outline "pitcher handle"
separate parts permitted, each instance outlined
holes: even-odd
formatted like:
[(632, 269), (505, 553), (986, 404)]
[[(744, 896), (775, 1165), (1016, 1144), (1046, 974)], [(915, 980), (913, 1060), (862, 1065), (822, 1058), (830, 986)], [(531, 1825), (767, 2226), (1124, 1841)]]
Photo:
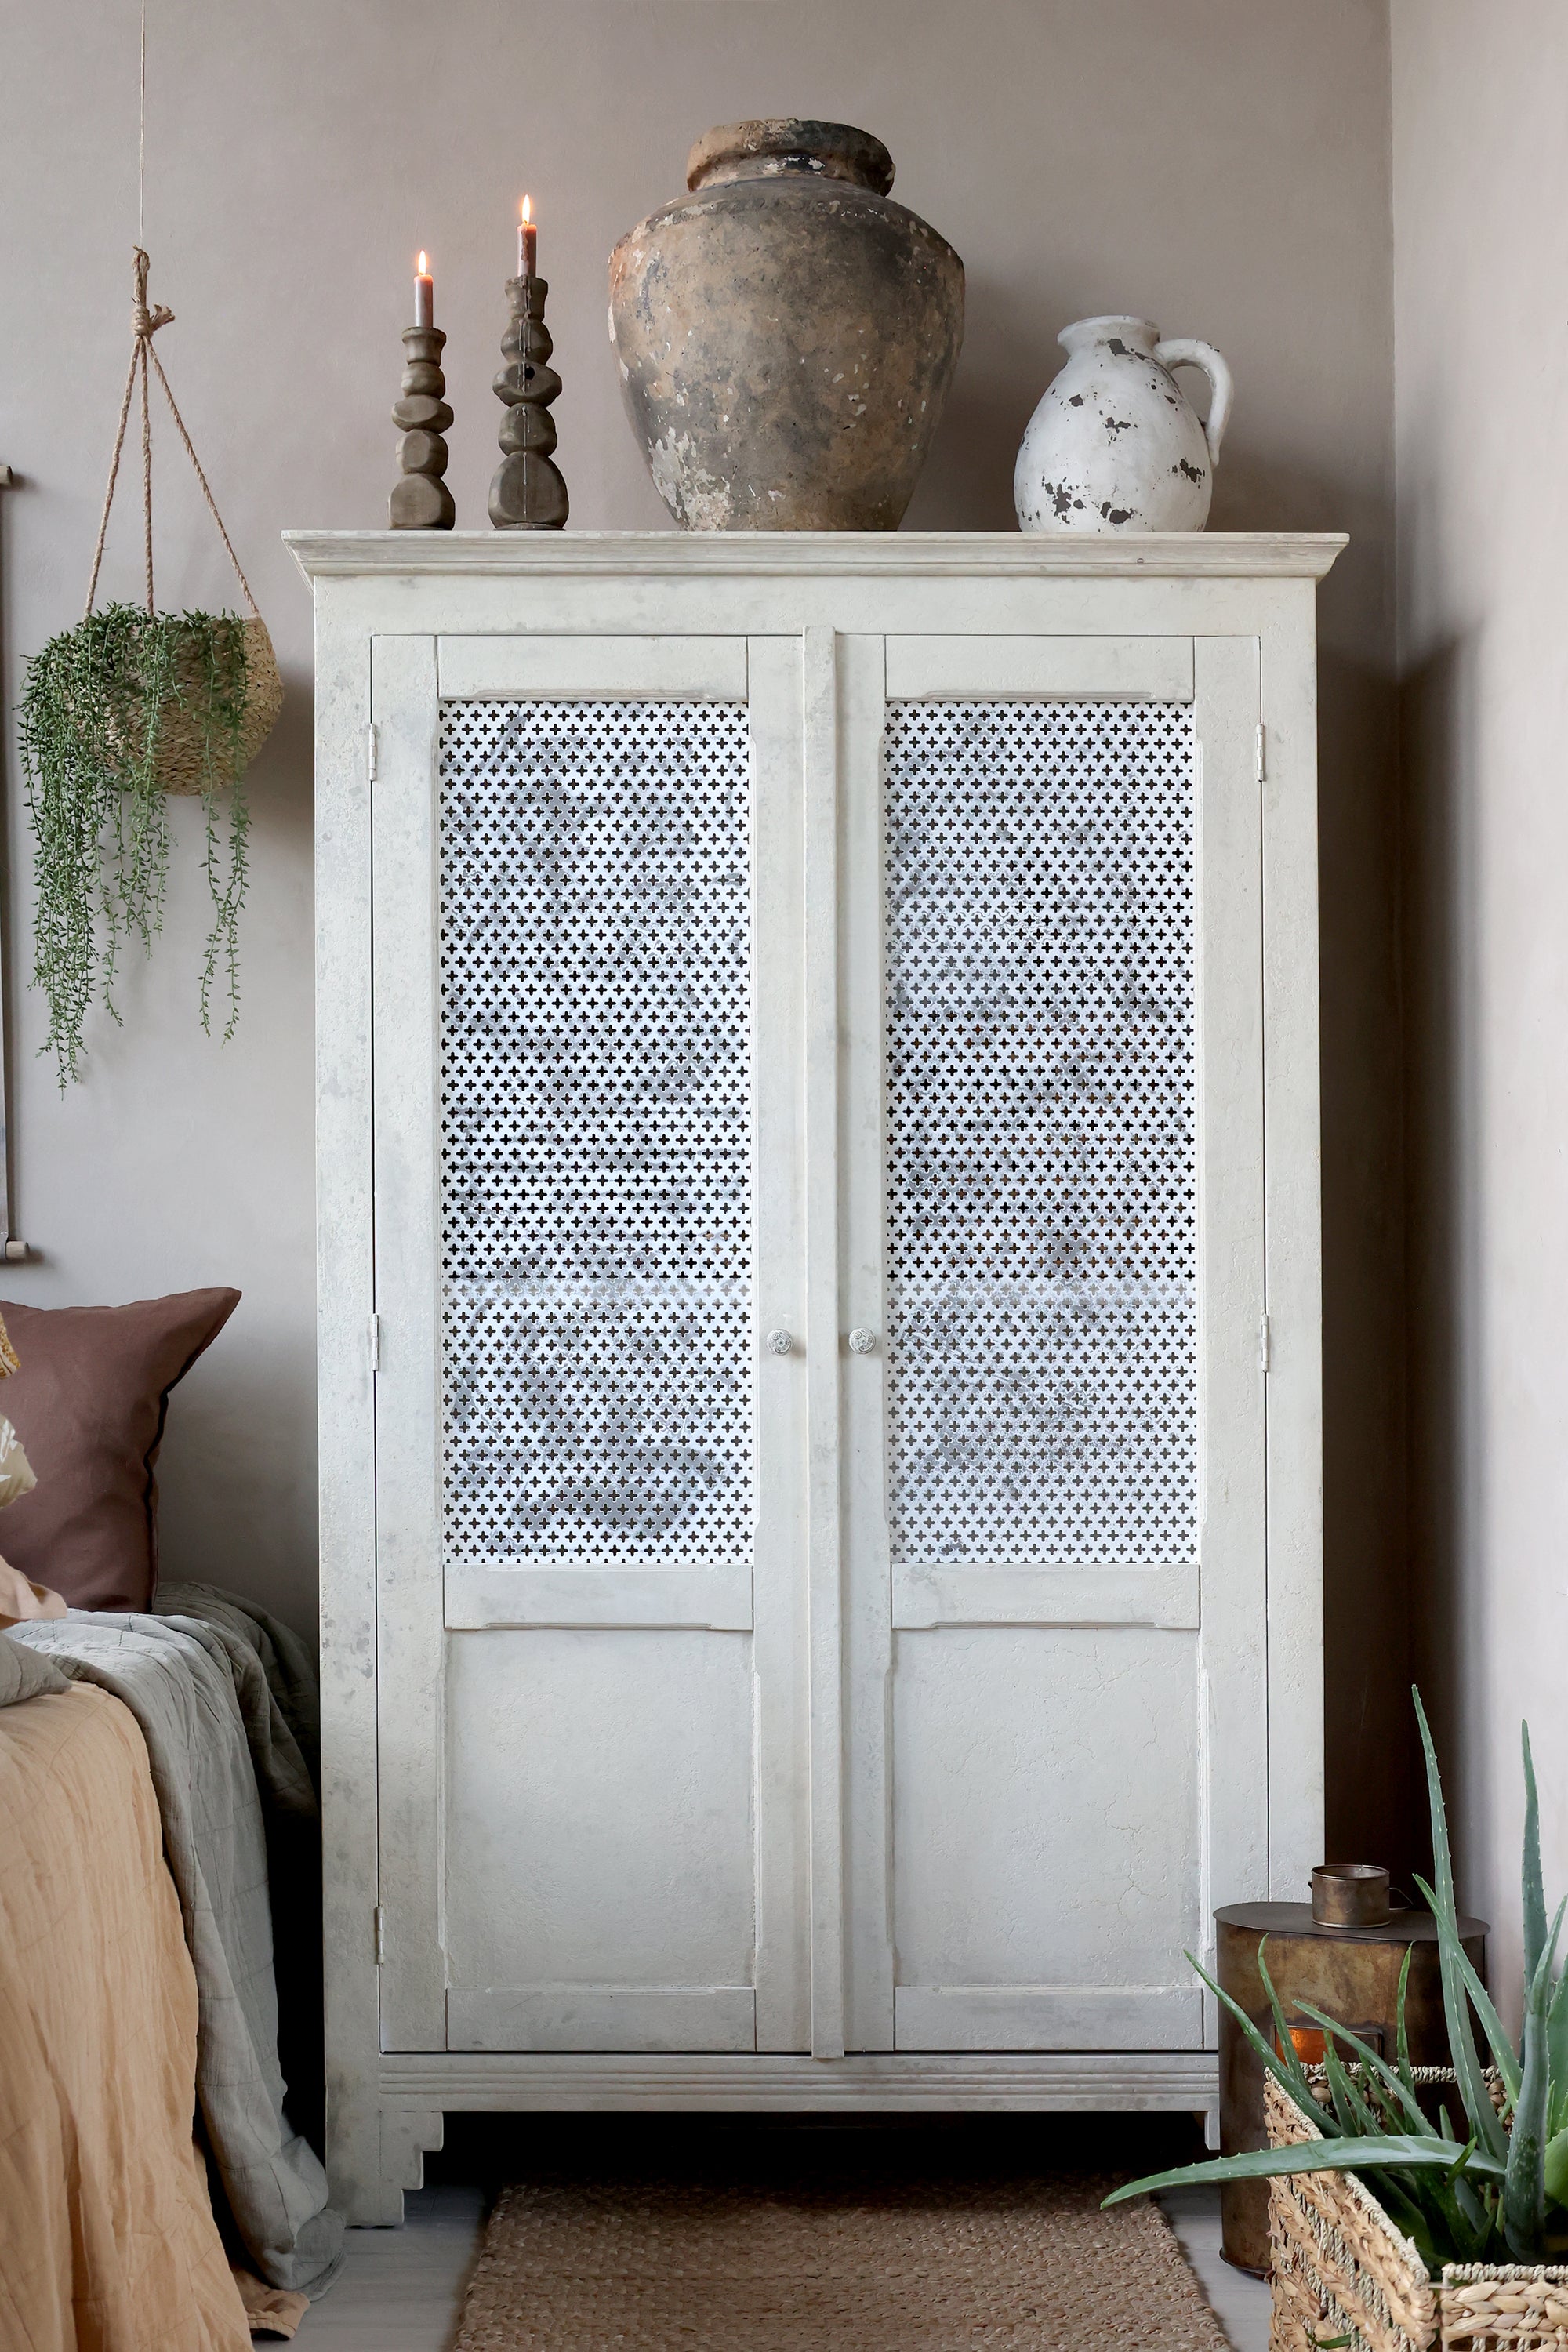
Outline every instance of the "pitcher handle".
[(1205, 432), (1212, 465), (1217, 466), (1223, 439), (1233, 403), (1233, 380), (1226, 362), (1212, 345), (1196, 339), (1176, 338), (1158, 342), (1152, 355), (1157, 363), (1168, 369), (1183, 365), (1194, 365), (1205, 374), (1211, 385), (1211, 405)]

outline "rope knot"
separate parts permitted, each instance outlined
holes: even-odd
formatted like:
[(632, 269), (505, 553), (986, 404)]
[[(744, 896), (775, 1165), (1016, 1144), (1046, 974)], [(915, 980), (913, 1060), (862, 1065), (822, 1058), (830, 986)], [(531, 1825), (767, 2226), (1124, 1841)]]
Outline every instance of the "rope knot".
[(147, 299), (147, 284), (150, 266), (148, 254), (143, 248), (134, 247), (132, 320), (133, 336), (138, 342), (149, 341), (153, 334), (174, 320), (173, 311), (162, 304), (149, 305)]
[(140, 376), (142, 468), (142, 498), (146, 609), (150, 615), (154, 610), (153, 542), (152, 450), (149, 398), (150, 374), (156, 373), (174, 424), (254, 617), (259, 622), (260, 614), (226, 530), (151, 338), (175, 315), (164, 305), (149, 305), (147, 299), (149, 256), (140, 246), (133, 247), (132, 352), (122, 399), (93, 559), (84, 618), (91, 615), (132, 403)]

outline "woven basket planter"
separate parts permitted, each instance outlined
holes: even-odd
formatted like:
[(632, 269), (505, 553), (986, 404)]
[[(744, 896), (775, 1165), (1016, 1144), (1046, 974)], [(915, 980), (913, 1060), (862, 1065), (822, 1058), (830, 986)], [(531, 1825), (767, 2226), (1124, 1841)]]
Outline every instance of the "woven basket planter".
[[(165, 793), (192, 796), (203, 792), (205, 779), (205, 682), (195, 645), (189, 640), (182, 645), (174, 661), (174, 680), (180, 698), (166, 700), (160, 714), (155, 761), (157, 783)], [(261, 619), (250, 616), (243, 622), (246, 663), (244, 719), (239, 730), (235, 775), (219, 777), (220, 789), (243, 775), (269, 735), (282, 707), (283, 687), (269, 634)]]
[[(1316, 2352), (1323, 2344), (1343, 2338), (1346, 2352), (1428, 2352), (1428, 2347), (1462, 2347), (1474, 2352), (1568, 2352), (1568, 2267), (1445, 2266), (1440, 2282), (1431, 2281), (1421, 2255), (1363, 2184), (1348, 2173), (1281, 2176), (1269, 2181), (1273, 2307), (1269, 2352)], [(1270, 2147), (1297, 2144), (1321, 2136), (1271, 2076), (1265, 2086), (1265, 2117)], [(1453, 2082), (1439, 2070), (1417, 2069), (1416, 2082)]]
[[(178, 662), (175, 675), (184, 700), (165, 705), (160, 726), (156, 761), (158, 781), (163, 792), (179, 795), (196, 794), (204, 790), (205, 744), (200, 702), (202, 686), (194, 646)], [(259, 617), (248, 617), (243, 622), (246, 666), (244, 718), (239, 730), (236, 779), (244, 774), (269, 735), (282, 707), (283, 688), (269, 633)]]

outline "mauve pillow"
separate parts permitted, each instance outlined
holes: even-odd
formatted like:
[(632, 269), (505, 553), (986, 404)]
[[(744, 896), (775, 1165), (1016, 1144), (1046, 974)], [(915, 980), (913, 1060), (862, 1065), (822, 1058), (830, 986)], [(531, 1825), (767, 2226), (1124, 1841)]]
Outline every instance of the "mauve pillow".
[(0, 1301), (20, 1368), (0, 1389), (0, 1402), (12, 1420), (37, 1476), (37, 1486), (0, 1514), (0, 1551), (24, 1577), (58, 1591), (71, 1606), (90, 1610), (145, 1612), (158, 1574), (157, 1498), (154, 1467), (163, 1431), (168, 1392), (216, 1337), (239, 1301), (238, 1290), (216, 1287), (113, 1307), (37, 1308)]

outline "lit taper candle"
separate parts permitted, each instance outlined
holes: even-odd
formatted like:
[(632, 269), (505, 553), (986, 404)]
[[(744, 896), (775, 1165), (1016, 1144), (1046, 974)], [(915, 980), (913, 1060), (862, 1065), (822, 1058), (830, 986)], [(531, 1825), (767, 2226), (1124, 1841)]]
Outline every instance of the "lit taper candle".
[(414, 324), (416, 329), (427, 330), (433, 327), (433, 278), (429, 271), (426, 253), (422, 250), (418, 253), (416, 274), (415, 279), (415, 310)]
[(518, 235), (518, 277), (527, 278), (536, 276), (537, 250), (537, 225), (531, 217), (530, 198), (526, 194), (521, 202)]

